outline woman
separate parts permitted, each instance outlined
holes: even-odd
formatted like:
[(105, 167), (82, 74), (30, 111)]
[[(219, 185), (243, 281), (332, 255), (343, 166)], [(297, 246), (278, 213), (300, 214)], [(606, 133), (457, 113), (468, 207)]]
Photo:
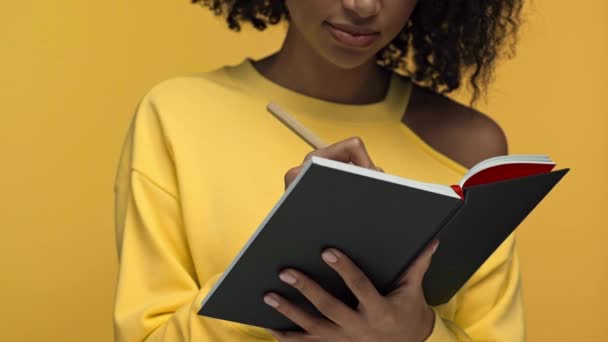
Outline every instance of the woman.
[[(441, 95), (460, 87), (468, 79), (475, 101), (490, 79), (495, 60), (517, 29), (521, 0), (285, 0), (215, 1), (201, 2), (219, 14), (226, 13), (230, 27), (237, 30), (244, 21), (260, 29), (283, 20), (290, 22), (285, 40), (279, 52), (258, 61), (249, 60), (201, 74), (172, 78), (157, 85), (142, 98), (125, 141), (115, 182), (117, 239), (120, 263), (114, 316), (117, 341), (404, 341), (523, 340), (524, 329), (519, 270), (514, 237), (510, 236), (448, 303), (433, 308), (426, 304), (420, 284), (437, 244), (430, 245), (406, 271), (397, 290), (382, 297), (347, 255), (333, 248), (323, 252), (322, 258), (339, 273), (361, 302), (355, 310), (342, 304), (299, 270), (286, 269), (278, 277), (300, 290), (327, 318), (314, 318), (274, 293), (266, 294), (264, 301), (305, 329), (303, 333), (271, 331), (196, 315), (202, 300), (282, 193), (297, 174), (302, 161), (316, 155), (377, 169), (380, 164), (387, 172), (424, 181), (449, 184), (457, 181), (475, 163), (493, 156), (507, 154), (507, 141), (500, 127), (487, 116)], [(296, 119), (332, 145), (311, 152), (306, 143), (266, 112), (266, 104), (272, 100), (289, 111)]]

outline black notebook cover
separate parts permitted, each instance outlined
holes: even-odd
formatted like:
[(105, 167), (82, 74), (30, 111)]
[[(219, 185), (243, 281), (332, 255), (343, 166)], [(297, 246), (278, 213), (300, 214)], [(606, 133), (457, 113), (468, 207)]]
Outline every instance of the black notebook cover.
[(464, 204), (442, 229), (438, 236), (441, 244), (433, 256), (431, 264), (424, 277), (423, 288), (428, 305), (437, 305), (446, 303), (514, 230), (570, 169), (564, 169), (547, 173), (523, 177), (465, 188)]
[(353, 173), (314, 163), (319, 158), (313, 157), (304, 168), (205, 299), (198, 314), (240, 323), (279, 330), (299, 330), (298, 326), (263, 302), (263, 295), (270, 291), (277, 292), (302, 308), (317, 315), (321, 315), (311, 303), (295, 289), (279, 280), (278, 275), (283, 268), (292, 267), (304, 272), (335, 296), (352, 307), (356, 307), (357, 301), (340, 277), (320, 257), (321, 251), (328, 247), (338, 248), (352, 258), (383, 294), (389, 293), (399, 276), (433, 238), (439, 236), (441, 242), (424, 280), (424, 288), (427, 302), (432, 305), (443, 303), (450, 299), (475, 271), (563, 176), (567, 170), (471, 187), (465, 191), (465, 200), (384, 180)]

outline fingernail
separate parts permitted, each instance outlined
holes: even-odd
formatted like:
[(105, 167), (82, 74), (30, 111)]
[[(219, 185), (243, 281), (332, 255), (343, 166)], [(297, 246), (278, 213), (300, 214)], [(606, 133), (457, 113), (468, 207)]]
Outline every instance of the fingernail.
[(277, 300), (273, 298), (269, 295), (265, 295), (267, 296), (264, 296), (264, 302), (268, 305), (272, 307), (277, 308), (279, 304)]
[(283, 281), (289, 284), (295, 284), (296, 280), (296, 279), (292, 274), (285, 272), (279, 274), (279, 278)]
[(333, 253), (329, 251), (324, 251), (322, 254), (322, 259), (329, 263), (333, 263), (337, 262), (338, 259), (336, 255)]
[(439, 244), (439, 240), (437, 240), (434, 242), (434, 246), (433, 246), (431, 254), (434, 254), (437, 249)]

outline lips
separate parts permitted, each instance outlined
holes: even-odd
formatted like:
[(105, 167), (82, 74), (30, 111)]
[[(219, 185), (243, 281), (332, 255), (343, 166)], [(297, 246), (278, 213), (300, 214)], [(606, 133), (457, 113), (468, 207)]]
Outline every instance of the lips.
[(345, 45), (352, 47), (366, 47), (371, 45), (380, 37), (380, 32), (370, 28), (348, 24), (326, 22), (325, 25), (328, 30), (337, 41)]

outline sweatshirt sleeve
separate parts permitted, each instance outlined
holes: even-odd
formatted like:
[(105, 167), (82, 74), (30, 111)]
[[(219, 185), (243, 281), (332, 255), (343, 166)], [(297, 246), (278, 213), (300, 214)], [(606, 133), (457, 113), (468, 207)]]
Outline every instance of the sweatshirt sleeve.
[(160, 118), (151, 100), (145, 97), (140, 103), (124, 143), (114, 185), (116, 237), (119, 261), (118, 274), (113, 315), (116, 341), (195, 341), (202, 342), (243, 340), (237, 328), (223, 322), (197, 315), (201, 302), (222, 274), (207, 274), (202, 282), (197, 276), (181, 212), (179, 192), (172, 158), (171, 145), (166, 135)]
[(512, 234), (482, 266), (464, 286), (457, 296), (457, 309), (452, 321), (441, 317), (438, 310), (434, 307), (435, 317), (435, 323), (432, 333), (426, 341), (430, 342), (467, 341), (525, 341), (525, 327), (519, 261), (514, 234)]

